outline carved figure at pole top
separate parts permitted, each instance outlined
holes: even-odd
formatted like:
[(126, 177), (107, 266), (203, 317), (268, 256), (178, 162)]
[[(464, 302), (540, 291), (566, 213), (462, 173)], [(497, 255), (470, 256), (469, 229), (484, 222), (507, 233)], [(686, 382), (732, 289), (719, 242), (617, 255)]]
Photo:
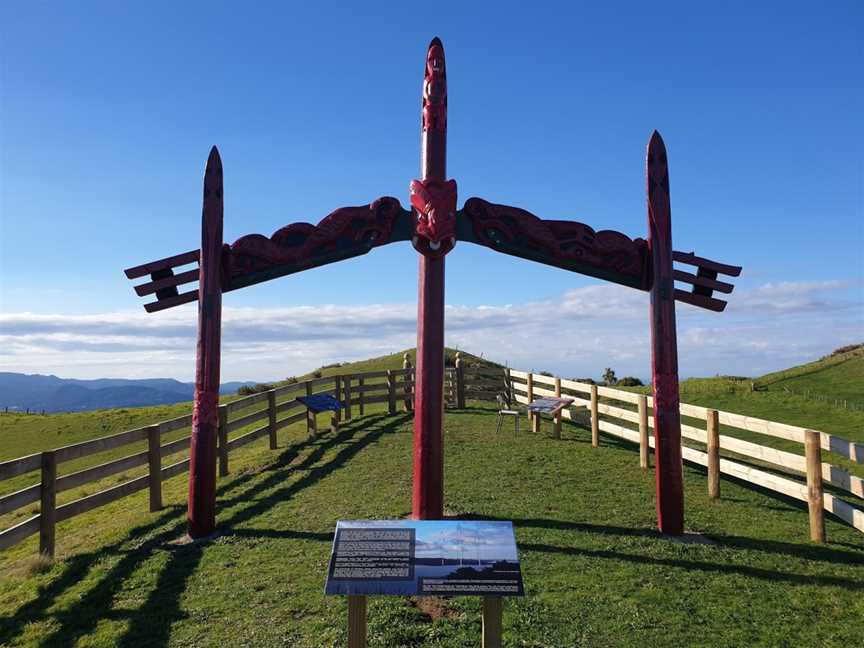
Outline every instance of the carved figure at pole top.
[(422, 126), (424, 130), (435, 130), (446, 131), (447, 107), (447, 95), (446, 70), (443, 46), (437, 38), (431, 44), (427, 53), (426, 66), (423, 91)]

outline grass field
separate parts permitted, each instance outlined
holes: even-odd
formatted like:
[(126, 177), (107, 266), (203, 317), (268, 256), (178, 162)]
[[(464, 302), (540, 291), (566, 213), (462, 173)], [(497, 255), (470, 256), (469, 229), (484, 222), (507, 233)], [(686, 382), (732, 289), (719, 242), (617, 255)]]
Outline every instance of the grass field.
[[(685, 467), (686, 526), (712, 540), (711, 545), (679, 544), (655, 533), (653, 474), (638, 469), (638, 455), (629, 443), (601, 436), (601, 448), (591, 449), (589, 432), (566, 423), (561, 441), (523, 431), (517, 438), (509, 428), (496, 437), (494, 411), (474, 402), (467, 410), (445, 414), (446, 513), (456, 516), (514, 520), (527, 594), (505, 605), (506, 646), (854, 646), (860, 643), (864, 613), (864, 535), (828, 517), (828, 545), (809, 544), (806, 509), (799, 503), (723, 479), (721, 501), (708, 501), (703, 470)], [(57, 525), (58, 559), (53, 565), (34, 561), (34, 537), (0, 556), (0, 646), (344, 646), (346, 602), (321, 594), (335, 520), (402, 517), (410, 510), (411, 416), (403, 413), (391, 418), (378, 411), (344, 425), (340, 432), (308, 443), (302, 424), (280, 431), (280, 449), (270, 452), (264, 439), (231, 454), (232, 475), (219, 480), (219, 538), (205, 545), (176, 545), (184, 529), (185, 475), (164, 483), (166, 510), (149, 514), (145, 491)], [(374, 646), (475, 646), (480, 632), (479, 601), (467, 597), (446, 600), (444, 617), (433, 621), (409, 599), (379, 597), (370, 602), (370, 643)], [(3, 458), (25, 454), (58, 437), (52, 447), (188, 413), (188, 406), (29, 418), (31, 425), (18, 441), (4, 418), (3, 439), (22, 444), (16, 451), (2, 447)], [(791, 417), (799, 416), (773, 392), (729, 391), (720, 378), (685, 395), (686, 401), (737, 411), (756, 408)], [(819, 428), (862, 441), (860, 419), (835, 424), (826, 412)], [(363, 367), (401, 366), (401, 353)], [(802, 404), (802, 415), (820, 417)]]

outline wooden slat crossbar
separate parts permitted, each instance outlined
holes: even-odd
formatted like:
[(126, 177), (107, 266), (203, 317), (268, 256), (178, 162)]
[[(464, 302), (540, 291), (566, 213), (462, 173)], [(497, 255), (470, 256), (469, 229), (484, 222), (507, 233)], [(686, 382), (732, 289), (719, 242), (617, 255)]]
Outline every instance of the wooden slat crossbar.
[[(124, 271), (128, 279), (137, 279), (149, 275), (150, 281), (135, 286), (134, 290), (138, 296), (156, 295), (156, 300), (145, 304), (145, 310), (152, 313), (198, 300), (198, 288), (183, 292), (178, 292), (178, 286), (197, 282), (199, 277), (198, 267), (175, 274), (174, 269), (192, 263), (199, 264), (200, 250), (193, 250), (187, 252), (143, 264)], [(730, 283), (718, 280), (720, 274), (737, 278), (743, 268), (720, 263), (689, 253), (673, 251), (673, 260), (697, 268), (696, 274), (676, 269), (673, 274), (676, 281), (692, 285), (691, 291), (675, 289), (675, 299), (698, 307), (719, 312), (725, 310), (726, 302), (712, 296), (715, 291), (726, 294), (732, 293), (734, 286)]]
[(198, 264), (200, 256), (200, 250), (194, 250), (137, 266), (124, 271), (128, 279), (135, 279), (150, 275), (150, 281), (146, 283), (135, 286), (136, 295), (143, 296), (155, 293), (156, 301), (145, 304), (145, 311), (154, 312), (198, 300), (198, 289), (179, 293), (176, 286), (198, 281), (199, 275), (198, 266), (194, 269), (175, 274), (173, 269), (193, 263)]
[(673, 269), (673, 277), (675, 281), (692, 285), (692, 290), (688, 291), (675, 288), (674, 293), (675, 299), (698, 307), (722, 313), (726, 306), (726, 301), (714, 298), (714, 291), (726, 294), (731, 293), (735, 287), (731, 284), (717, 279), (719, 274), (734, 277), (740, 276), (742, 268), (738, 266), (726, 265), (697, 256), (693, 253), (688, 253), (673, 251), (672, 255), (673, 261), (697, 267), (696, 274), (677, 269)]

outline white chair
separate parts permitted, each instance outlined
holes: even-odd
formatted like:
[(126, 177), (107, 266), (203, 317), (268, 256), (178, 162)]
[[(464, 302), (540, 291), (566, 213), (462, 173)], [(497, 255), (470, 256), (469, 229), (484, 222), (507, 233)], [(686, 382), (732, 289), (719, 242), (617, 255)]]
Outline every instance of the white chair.
[(520, 413), (518, 410), (508, 409), (507, 400), (504, 395), (499, 393), (496, 398), (499, 408), (496, 421), (496, 434), (500, 432), (501, 425), (505, 416), (513, 416), (515, 420), (515, 425), (514, 434), (518, 434), (520, 425)]

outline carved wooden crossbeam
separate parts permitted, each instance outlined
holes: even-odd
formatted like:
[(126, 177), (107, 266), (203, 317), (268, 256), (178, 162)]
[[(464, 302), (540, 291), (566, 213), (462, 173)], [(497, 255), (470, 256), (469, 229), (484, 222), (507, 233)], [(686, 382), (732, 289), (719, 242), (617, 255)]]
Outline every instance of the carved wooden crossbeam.
[[(523, 209), (490, 203), (480, 198), (470, 198), (456, 214), (457, 239), (491, 248), (496, 251), (606, 280), (645, 291), (650, 290), (652, 281), (651, 260), (646, 241), (609, 230), (596, 231), (577, 221), (543, 220)], [(222, 285), (225, 292), (367, 253), (376, 247), (399, 241), (410, 240), (414, 231), (413, 215), (394, 198), (382, 197), (367, 206), (340, 208), (329, 215), (316, 226), (308, 223), (295, 223), (282, 228), (270, 237), (256, 234), (245, 236), (222, 249)], [(151, 281), (135, 286), (138, 296), (156, 295), (156, 300), (145, 304), (146, 312), (155, 312), (198, 300), (197, 288), (179, 293), (178, 287), (198, 281), (198, 267), (175, 273), (175, 269), (198, 262), (198, 249), (124, 270), (129, 280), (149, 276)], [(733, 284), (717, 280), (718, 274), (737, 278), (742, 267), (723, 264), (688, 253), (675, 251), (672, 256), (675, 262), (696, 268), (696, 273), (674, 269), (674, 280), (692, 285), (692, 291), (674, 289), (675, 300), (720, 313), (727, 302), (713, 296), (715, 292), (730, 294), (734, 288)]]

